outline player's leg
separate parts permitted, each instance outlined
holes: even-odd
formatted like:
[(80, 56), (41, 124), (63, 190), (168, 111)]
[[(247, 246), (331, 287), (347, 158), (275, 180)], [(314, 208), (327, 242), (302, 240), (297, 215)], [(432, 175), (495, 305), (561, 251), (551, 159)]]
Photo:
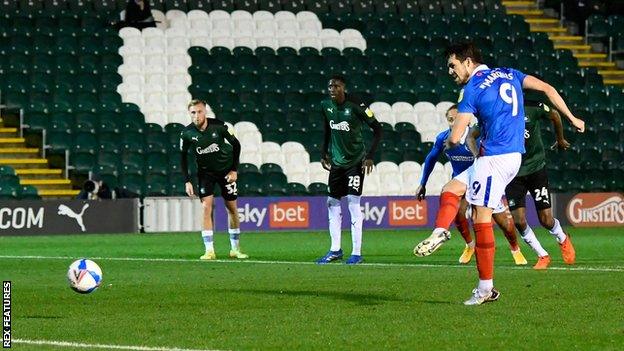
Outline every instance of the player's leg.
[(364, 174), (361, 163), (346, 171), (347, 181), (347, 198), (350, 215), (352, 246), (352, 253), (348, 260), (344, 263), (349, 264), (358, 264), (364, 261), (361, 253), (363, 216), (360, 205), (360, 200), (364, 183)]
[(240, 222), (238, 214), (237, 199), (238, 191), (237, 182), (228, 183), (224, 174), (218, 182), (221, 189), (221, 193), (224, 200), (225, 206), (228, 213), (228, 232), (230, 237), (231, 249), (228, 256), (232, 258), (245, 259), (249, 256), (241, 252), (240, 247)]
[(202, 237), (205, 247), (205, 254), (200, 257), (201, 260), (212, 260), (216, 258), (213, 242), (213, 232), (214, 228), (213, 223), (213, 218), (214, 188), (216, 179), (213, 175), (205, 173), (205, 174), (198, 174), (198, 182), (199, 196), (202, 204), (203, 212), (203, 224)]
[(563, 259), (566, 264), (575, 264), (575, 250), (570, 238), (563, 230), (558, 219), (554, 218), (552, 213), (549, 187), (547, 175), (545, 168), (542, 169), (530, 175), (528, 181), (529, 188), (538, 212), (538, 217), (540, 222), (543, 227), (549, 230), (550, 234), (554, 236), (559, 244), (562, 254)]
[(327, 199), (329, 231), (331, 242), (331, 246), (327, 254), (315, 261), (319, 264), (324, 264), (343, 259), (343, 254), (341, 247), (341, 226), (342, 220), (341, 205), (340, 198), (346, 195), (346, 179), (344, 176), (344, 170), (332, 168), (329, 174), (328, 184), (329, 188), (329, 195)]
[(413, 251), (416, 256), (422, 257), (430, 255), (439, 248), (442, 244), (450, 239), (451, 235), (449, 231), (450, 226), (456, 217), (462, 197), (466, 192), (466, 187), (468, 175), (472, 168), (470, 167), (455, 178), (448, 182), (443, 188), (440, 197), (440, 206), (435, 223), (435, 228), (430, 236), (426, 239), (417, 244)]
[(506, 196), (508, 200), (515, 227), (516, 227), (525, 243), (531, 247), (538, 257), (538, 260), (533, 267), (534, 269), (541, 270), (546, 269), (550, 263), (551, 259), (548, 253), (542, 246), (532, 229), (528, 224), (526, 220), (526, 211), (527, 177), (525, 176), (521, 176), (513, 179), (511, 183), (506, 188)]
[(472, 297), (464, 302), (465, 305), (479, 305), (483, 303), (497, 300), (499, 296), (499, 292), (493, 287), (495, 247), (495, 240), (493, 231), (492, 216), (492, 208), (481, 206), (473, 206), (473, 223), (476, 240), (475, 253), (479, 280), (477, 288), (473, 290)]
[(212, 216), (214, 197), (212, 194), (201, 198), (202, 205), (203, 211), (203, 224), (202, 237), (205, 247), (205, 254), (200, 257), (200, 259), (205, 260), (211, 260), (216, 259), (213, 242), (214, 238), (213, 233), (213, 221)]
[(494, 288), (493, 280), (494, 272), (495, 240), (493, 230), (492, 216), (493, 210), (500, 206), (506, 187), (517, 174), (521, 161), (521, 153), (511, 153), (491, 156), (483, 156), (476, 159), (472, 167), (474, 171), (470, 173), (466, 197), (467, 201), (474, 207), (473, 219), (476, 242), (475, 252), (479, 277), (479, 282), (470, 299), (465, 301), (464, 305), (479, 305), (483, 303), (497, 300), (501, 294)]
[(526, 265), (527, 261), (521, 251), (517, 241), (517, 238), (513, 221), (513, 218), (506, 205), (505, 206), (506, 201), (502, 201), (500, 206), (494, 210), (493, 216), (494, 220), (503, 232), (506, 238), (509, 243), (512, 256), (516, 265)]
[(468, 204), (464, 197), (460, 203), (458, 212), (455, 218), (455, 224), (458, 230), (465, 241), (466, 245), (459, 259), (459, 263), (464, 264), (469, 263), (474, 253), (475, 242), (472, 237), (470, 231), (470, 226), (468, 221), (466, 211), (467, 213)]

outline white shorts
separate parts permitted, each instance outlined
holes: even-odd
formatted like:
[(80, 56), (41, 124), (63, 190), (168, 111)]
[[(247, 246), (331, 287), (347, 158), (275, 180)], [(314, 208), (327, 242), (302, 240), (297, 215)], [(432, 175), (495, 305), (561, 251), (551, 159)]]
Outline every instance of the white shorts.
[(499, 211), (502, 198), (505, 193), (505, 188), (513, 179), (519, 170), (521, 163), (521, 153), (510, 153), (498, 155), (477, 157), (473, 165), (454, 178), (467, 185), (466, 199), (469, 204), (491, 208)]

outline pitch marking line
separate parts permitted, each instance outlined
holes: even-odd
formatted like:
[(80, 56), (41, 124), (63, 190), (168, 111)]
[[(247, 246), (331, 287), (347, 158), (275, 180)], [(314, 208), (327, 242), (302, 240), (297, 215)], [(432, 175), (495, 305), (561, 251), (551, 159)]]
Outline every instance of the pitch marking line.
[(220, 351), (218, 350), (209, 350), (205, 349), (201, 350), (197, 349), (172, 348), (166, 347), (158, 347), (136, 346), (117, 345), (97, 344), (91, 344), (71, 342), (62, 341), (40, 340), (18, 339), (13, 339), (12, 342), (17, 344), (40, 345), (63, 347), (83, 348), (92, 349), (105, 349), (124, 350), (147, 351)]
[[(159, 258), (121, 257), (87, 257), (93, 260), (126, 261), (153, 262), (183, 262), (209, 264), (213, 262), (218, 263), (251, 264), (272, 264), (295, 265), (318, 265), (314, 262), (283, 261), (241, 260), (221, 260), (201, 261), (197, 259)], [(412, 264), (404, 263), (362, 263), (357, 266), (382, 267), (392, 267), (403, 268), (407, 267), (418, 268), (469, 268), (473, 269), (474, 267), (470, 265), (432, 264), (420, 264), (416, 263)], [(624, 267), (617, 266), (615, 267), (549, 267), (548, 270), (567, 271), (584, 271), (607, 272), (624, 272)], [(41, 259), (64, 260), (73, 260), (86, 257), (54, 256), (44, 256), (28, 255), (20, 256), (0, 255), (0, 259)], [(496, 269), (530, 269), (527, 267), (501, 266)], [(331, 266), (336, 266), (340, 264), (328, 264)]]

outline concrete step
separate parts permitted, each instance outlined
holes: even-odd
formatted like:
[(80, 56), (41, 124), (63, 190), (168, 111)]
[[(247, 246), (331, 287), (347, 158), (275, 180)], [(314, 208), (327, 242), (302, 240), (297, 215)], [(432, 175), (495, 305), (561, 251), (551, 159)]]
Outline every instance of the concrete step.
[(48, 160), (41, 158), (0, 158), (0, 165), (5, 165), (10, 166), (15, 169), (21, 169), (28, 168), (26, 169), (35, 168), (48, 168)]
[(574, 55), (579, 61), (583, 60), (584, 61), (605, 61), (607, 58), (607, 54), (603, 53), (575, 53)]
[(542, 28), (536, 28), (532, 27), (529, 29), (533, 32), (542, 32), (547, 33), (549, 37), (562, 36), (567, 36), (568, 32), (567, 28), (563, 27)]
[(0, 138), (0, 148), (7, 147), (24, 147), (25, 139), (23, 138), (13, 137), (9, 137), (11, 138)]
[(56, 179), (20, 179), (20, 185), (30, 185), (34, 186), (39, 190), (51, 190), (56, 189), (63, 190), (72, 189), (72, 185), (69, 179), (58, 178)]
[(0, 138), (17, 138), (19, 133), (17, 128), (14, 128), (0, 127)]
[(544, 14), (544, 10), (534, 9), (511, 9), (507, 8), (506, 13), (509, 15), (519, 15), (524, 16), (526, 20), (531, 19), (533, 19), (542, 18)]
[(8, 147), (6, 148), (0, 148), (0, 158), (36, 158), (40, 157), (39, 148), (22, 148)]
[(598, 73), (604, 77), (606, 79), (624, 79), (624, 70), (619, 70), (613, 69), (615, 70), (598, 70)]
[(78, 195), (80, 191), (79, 190), (63, 189), (47, 189), (43, 190), (38, 190), (38, 192), (39, 196), (47, 198), (72, 198)]
[(591, 45), (577, 44), (557, 44), (557, 42), (554, 46), (554, 49), (565, 49), (573, 51), (573, 53), (580, 53), (578, 54), (586, 53), (590, 53), (591, 49)]
[(556, 36), (549, 36), (549, 39), (553, 42), (555, 46), (558, 45), (583, 45), (584, 43), (584, 37), (580, 36), (562, 35), (558, 35)]
[(15, 170), (16, 174), (20, 177), (20, 179), (26, 180), (33, 179), (59, 179), (62, 175), (62, 169), (51, 169), (41, 168), (39, 169), (19, 169)]
[(586, 60), (582, 61), (578, 61), (579, 67), (587, 67), (606, 68), (615, 68), (616, 66), (615, 62), (597, 61), (588, 61)]
[(536, 9), (537, 5), (535, 1), (502, 1), (502, 5), (506, 7), (508, 9), (515, 9), (513, 10), (522, 9)]
[(603, 79), (604, 84), (609, 85), (614, 85), (623, 86), (624, 88), (624, 79)]

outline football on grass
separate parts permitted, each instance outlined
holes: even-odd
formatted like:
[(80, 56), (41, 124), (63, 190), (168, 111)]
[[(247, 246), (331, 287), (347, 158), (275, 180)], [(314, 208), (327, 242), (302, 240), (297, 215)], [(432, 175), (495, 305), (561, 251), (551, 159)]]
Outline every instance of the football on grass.
[(85, 294), (93, 292), (100, 286), (102, 279), (102, 272), (99, 266), (93, 261), (86, 259), (81, 259), (73, 262), (69, 267), (67, 274), (70, 286), (73, 290), (79, 293)]

